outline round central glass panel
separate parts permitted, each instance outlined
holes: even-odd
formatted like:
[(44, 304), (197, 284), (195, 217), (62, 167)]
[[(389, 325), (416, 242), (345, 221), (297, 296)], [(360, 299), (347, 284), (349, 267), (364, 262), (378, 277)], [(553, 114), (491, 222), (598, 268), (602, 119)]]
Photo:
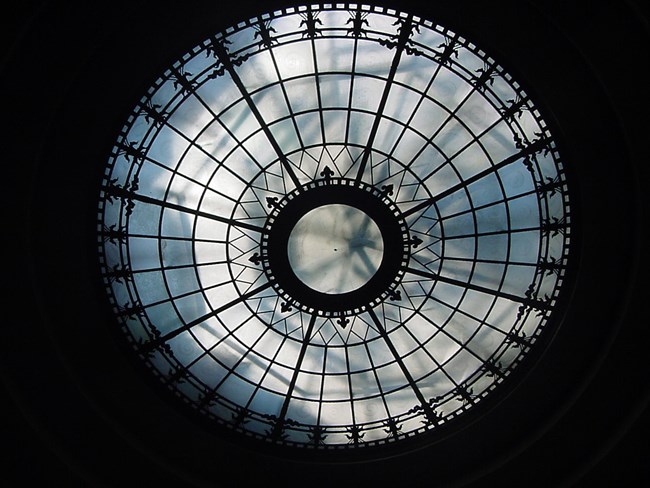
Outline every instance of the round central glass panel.
[(384, 247), (380, 229), (368, 215), (359, 209), (344, 204), (332, 204), (319, 207), (305, 214), (295, 225), (290, 235), (287, 248), (289, 262), (294, 273), (304, 284), (317, 291), (328, 294), (341, 294), (356, 290), (368, 282), (375, 274), (381, 265)]

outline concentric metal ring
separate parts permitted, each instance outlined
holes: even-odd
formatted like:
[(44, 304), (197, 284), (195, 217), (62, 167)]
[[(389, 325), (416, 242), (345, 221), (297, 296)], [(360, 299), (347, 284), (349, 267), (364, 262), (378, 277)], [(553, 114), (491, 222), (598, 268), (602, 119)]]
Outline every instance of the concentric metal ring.
[[(547, 328), (556, 323), (572, 243), (569, 192), (558, 148), (532, 97), (492, 58), (462, 35), (412, 15), (367, 5), (339, 4), (288, 8), (245, 21), (196, 45), (155, 81), (125, 123), (107, 163), (99, 201), (98, 246), (106, 291), (117, 321), (135, 354), (159, 377), (165, 386), (208, 420), (253, 438), (287, 446), (346, 449), (398, 441), (423, 433), (435, 434), (439, 425), (454, 422), (506, 382)], [(306, 211), (328, 204), (343, 204), (365, 212), (381, 228), (385, 256), (379, 270), (363, 287), (339, 296), (312, 291), (293, 275), (285, 247), (292, 228)]]
[[(411, 245), (408, 228), (398, 208), (389, 198), (386, 190), (381, 190), (365, 183), (343, 178), (329, 178), (314, 181), (295, 190), (279, 201), (274, 202), (261, 238), (261, 256), (267, 278), (287, 306), (294, 306), (303, 311), (327, 317), (344, 317), (358, 314), (375, 306), (395, 293), (409, 261)], [(379, 226), (384, 244), (384, 252), (381, 264), (372, 278), (362, 288), (343, 294), (328, 294), (319, 292), (305, 285), (292, 270), (287, 250), (290, 233), (298, 221), (311, 210), (330, 204), (348, 205), (363, 211)]]

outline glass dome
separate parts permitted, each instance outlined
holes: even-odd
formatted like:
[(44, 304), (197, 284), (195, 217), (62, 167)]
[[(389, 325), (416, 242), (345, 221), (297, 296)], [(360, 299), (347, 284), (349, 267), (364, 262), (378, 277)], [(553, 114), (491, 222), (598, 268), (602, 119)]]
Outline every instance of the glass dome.
[(556, 144), (532, 98), (492, 57), (460, 34), (410, 14), (368, 5), (338, 4), (287, 8), (244, 21), (197, 44), (152, 83), (122, 127), (106, 165), (98, 212), (99, 253), (106, 291), (123, 332), (132, 349), (168, 389), (205, 417), (250, 437), (278, 444), (325, 449), (348, 449), (387, 443), (429, 432), (462, 416), (503, 384), (552, 322), (569, 255), (570, 231), (568, 188)]

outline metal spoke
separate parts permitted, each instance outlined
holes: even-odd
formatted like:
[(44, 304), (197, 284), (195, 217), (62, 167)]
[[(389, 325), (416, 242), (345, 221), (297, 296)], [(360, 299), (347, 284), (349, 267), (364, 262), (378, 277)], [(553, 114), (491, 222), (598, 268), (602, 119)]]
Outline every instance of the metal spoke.
[(299, 354), (294, 367), (293, 374), (288, 387), (282, 407), (278, 416), (281, 422), (285, 419), (297, 380), (300, 373), (300, 369), (306, 353), (317, 317), (317, 315), (313, 314), (310, 319), (309, 324), (303, 338), (303, 340)]
[(498, 163), (472, 176), (426, 200), (402, 213), (406, 217), (427, 208), (444, 198), (458, 191), (513, 163), (527, 156), (538, 152), (546, 147), (550, 141), (543, 138), (534, 141), (528, 146)]
[(296, 187), (300, 187), (300, 182), (292, 166), (263, 117), (232, 63), (229, 55), (225, 48), (220, 48), (216, 48), (217, 55), (229, 74), (234, 83), (238, 89), (242, 97), (246, 101), (251, 113), (256, 119), (267, 138), (272, 148), (277, 155), (283, 167)]
[(429, 403), (420, 390), (416, 382), (404, 362), (392, 341), (384, 326), (381, 322), (373, 309), (369, 309), (368, 312), (380, 335), (388, 347), (395, 360), (406, 379), (409, 386), (410, 386), (424, 411), (427, 418), (434, 420), (436, 416)]
[(400, 61), (403, 52), (410, 35), (410, 31), (409, 26), (412, 26), (412, 17), (408, 16), (404, 21), (403, 30), (399, 36), (395, 48), (395, 54), (393, 58), (376, 113), (360, 163), (356, 178), (357, 182), (361, 181), (371, 153), (380, 123), (381, 123), (383, 115), (388, 98)]
[(409, 267), (405, 267), (403, 271), (436, 281), (442, 282), (463, 288), (503, 298), (541, 310), (546, 310), (550, 307), (547, 303), (534, 299), (520, 296), (483, 286), (444, 276), (431, 272), (423, 271)]
[(264, 231), (263, 227), (237, 220), (197, 210), (170, 202), (165, 200), (161, 200), (141, 194), (116, 186), (105, 186), (104, 190), (113, 197), (129, 200), (133, 200), (170, 209), (215, 221), (225, 224), (260, 233)]
[(204, 322), (208, 319), (214, 317), (240, 303), (253, 297), (259, 293), (269, 288), (271, 286), (268, 282), (242, 295), (222, 306), (217, 309), (205, 314), (198, 318), (158, 338), (146, 343), (142, 348), (143, 351), (150, 351), (158, 347), (184, 332)]

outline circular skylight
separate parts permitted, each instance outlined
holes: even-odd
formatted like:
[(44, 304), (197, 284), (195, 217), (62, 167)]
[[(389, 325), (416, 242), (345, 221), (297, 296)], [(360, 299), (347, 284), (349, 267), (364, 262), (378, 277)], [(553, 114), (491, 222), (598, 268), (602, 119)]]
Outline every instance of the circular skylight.
[(303, 283), (311, 288), (324, 293), (338, 295), (358, 289), (366, 283), (376, 272), (383, 258), (383, 241), (379, 227), (370, 217), (361, 210), (347, 205), (333, 204), (318, 207), (310, 211), (298, 221), (291, 232), (287, 248), (287, 252), (292, 270)]
[(106, 291), (126, 340), (166, 387), (204, 417), (247, 436), (278, 444), (325, 449), (352, 449), (395, 441), (429, 432), (460, 417), (501, 386), (553, 322), (569, 253), (570, 229), (568, 190), (555, 142), (528, 93), (491, 56), (460, 35), (424, 19), (385, 8), (353, 4), (288, 8), (251, 19), (201, 41), (155, 80), (125, 122), (106, 165), (98, 212), (99, 253)]

